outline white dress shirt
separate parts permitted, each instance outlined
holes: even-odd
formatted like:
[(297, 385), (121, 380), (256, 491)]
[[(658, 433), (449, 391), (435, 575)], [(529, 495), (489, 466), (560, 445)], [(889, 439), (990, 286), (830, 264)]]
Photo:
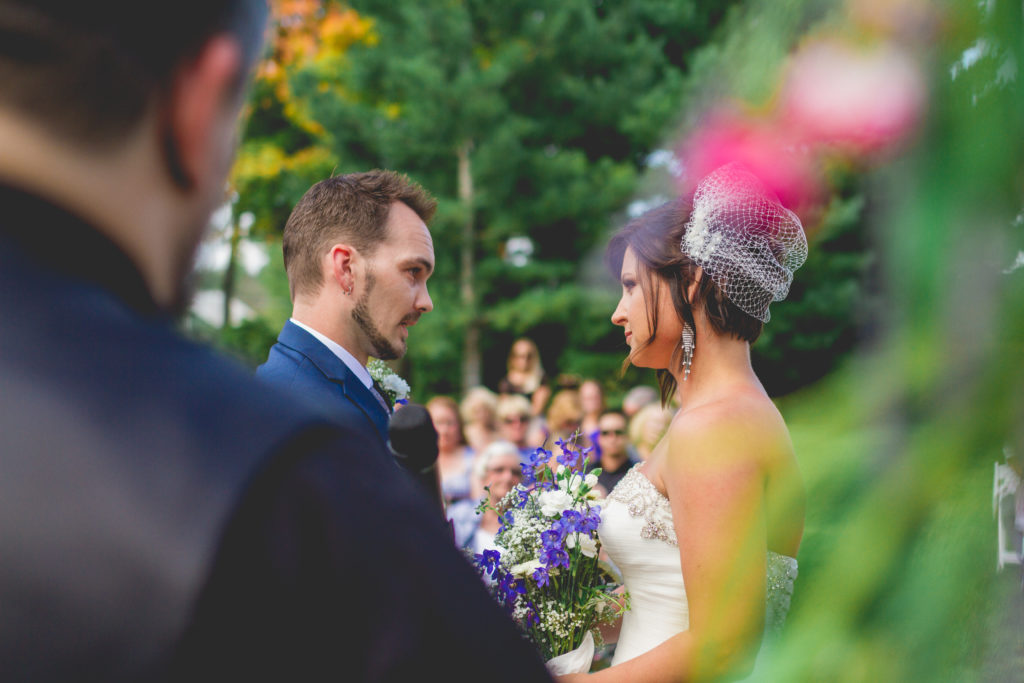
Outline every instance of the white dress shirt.
[(308, 332), (322, 343), (344, 363), (367, 388), (372, 388), (373, 384), (373, 380), (368, 371), (354, 356), (341, 346), (321, 333), (300, 322), (293, 318), (290, 318), (290, 322)]

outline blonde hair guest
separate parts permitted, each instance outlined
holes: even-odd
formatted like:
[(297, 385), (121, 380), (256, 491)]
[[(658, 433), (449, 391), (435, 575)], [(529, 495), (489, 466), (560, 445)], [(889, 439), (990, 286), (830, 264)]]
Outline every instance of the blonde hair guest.
[(630, 440), (641, 459), (646, 460), (666, 432), (676, 411), (655, 402), (642, 407), (630, 420), (628, 429)]
[(485, 387), (478, 386), (469, 389), (460, 403), (459, 408), (465, 439), (468, 445), (474, 452), (478, 453), (497, 438), (497, 418), (498, 396)]

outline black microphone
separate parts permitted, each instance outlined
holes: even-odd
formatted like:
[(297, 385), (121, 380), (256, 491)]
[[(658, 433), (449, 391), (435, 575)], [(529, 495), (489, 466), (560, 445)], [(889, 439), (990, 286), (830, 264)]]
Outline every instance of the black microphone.
[(412, 476), (444, 515), (445, 511), (436, 468), (438, 453), (437, 433), (429, 413), (424, 406), (410, 403), (396, 410), (391, 417), (389, 429), (389, 447), (398, 463)]

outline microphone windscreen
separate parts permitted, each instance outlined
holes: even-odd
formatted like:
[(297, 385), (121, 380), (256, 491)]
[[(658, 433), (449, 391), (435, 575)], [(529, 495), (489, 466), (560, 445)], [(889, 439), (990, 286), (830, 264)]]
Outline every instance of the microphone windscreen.
[(424, 406), (410, 403), (396, 410), (391, 417), (389, 431), (390, 447), (397, 457), (401, 458), (403, 466), (410, 471), (423, 471), (434, 465), (438, 456), (437, 433), (429, 413)]

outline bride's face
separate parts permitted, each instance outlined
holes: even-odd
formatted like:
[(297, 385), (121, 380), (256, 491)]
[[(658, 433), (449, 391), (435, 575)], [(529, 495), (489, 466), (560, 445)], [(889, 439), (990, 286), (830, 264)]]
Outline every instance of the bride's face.
[[(652, 292), (645, 292), (641, 282), (643, 276), (642, 267), (632, 249), (626, 249), (624, 256), (620, 278), (623, 293), (611, 319), (613, 324), (623, 327), (627, 343), (630, 349), (630, 362), (637, 367), (667, 368), (679, 344), (682, 326), (674, 309), (668, 284), (656, 276), (649, 278), (651, 284), (656, 290)], [(651, 340), (651, 331), (654, 326), (650, 316), (651, 310), (649, 303), (656, 297), (657, 302), (655, 312), (658, 324), (655, 337)]]

